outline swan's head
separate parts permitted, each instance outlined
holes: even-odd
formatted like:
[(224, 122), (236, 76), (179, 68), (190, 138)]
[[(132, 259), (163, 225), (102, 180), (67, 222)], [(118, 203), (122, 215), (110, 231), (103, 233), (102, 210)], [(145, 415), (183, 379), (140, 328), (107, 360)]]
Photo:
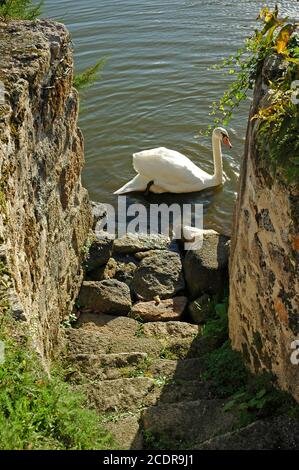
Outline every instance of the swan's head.
[(220, 127), (218, 127), (213, 130), (213, 135), (214, 135), (219, 138), (220, 141), (225, 145), (230, 148), (232, 148), (232, 145), (230, 141), (228, 132), (224, 128)]

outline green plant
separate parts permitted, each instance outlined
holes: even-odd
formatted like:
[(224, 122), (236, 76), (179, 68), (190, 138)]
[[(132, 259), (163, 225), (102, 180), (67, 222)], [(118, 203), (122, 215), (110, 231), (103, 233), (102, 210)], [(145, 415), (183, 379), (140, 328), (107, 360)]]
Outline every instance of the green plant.
[(138, 323), (136, 328), (135, 335), (137, 337), (142, 337), (144, 334), (144, 324), (143, 322), (138, 320)]
[(90, 86), (99, 78), (99, 74), (103, 67), (106, 61), (106, 59), (101, 59), (93, 65), (85, 69), (82, 73), (78, 74), (75, 75), (73, 81), (73, 86), (79, 91), (86, 88)]
[(93, 243), (96, 239), (94, 232), (90, 231), (84, 244), (81, 248), (81, 255), (84, 261), (86, 262), (88, 258), (90, 249)]
[(142, 377), (146, 376), (151, 377), (152, 375), (148, 370), (152, 363), (152, 359), (149, 357), (147, 357), (139, 363), (133, 368), (134, 367), (127, 367), (127, 366), (120, 369), (121, 375), (124, 377), (132, 378), (135, 377)]
[(159, 356), (162, 359), (173, 360), (177, 360), (179, 359), (179, 355), (170, 348), (166, 346), (161, 349)]
[[(299, 39), (296, 30), (298, 24), (292, 23), (286, 18), (279, 18), (277, 5), (271, 12), (267, 6), (261, 9), (258, 19), (261, 25), (252, 36), (246, 39), (245, 46), (236, 53), (224, 59), (222, 63), (213, 67), (217, 70), (224, 70), (226, 74), (235, 76), (235, 79), (219, 101), (212, 103), (210, 114), (214, 120), (214, 125), (228, 125), (234, 111), (247, 96), (252, 89), (266, 59), (271, 57), (278, 60), (284, 67), (280, 66), (278, 76), (268, 83), (269, 87), (268, 102), (251, 118), (259, 121), (258, 136), (258, 143), (260, 154), (266, 161), (270, 161), (271, 172), (281, 171), (289, 182), (298, 182), (299, 168), (298, 152), (299, 148), (298, 135), (298, 106), (293, 101), (292, 97), (294, 93), (292, 86), (293, 81), (298, 79), (299, 51)], [(209, 134), (213, 126), (209, 125), (207, 130), (202, 130), (201, 134)]]
[(5, 362), (0, 365), (0, 446), (1, 450), (44, 449), (103, 449), (112, 448), (114, 444), (111, 435), (105, 431), (101, 424), (100, 417), (93, 411), (86, 408), (84, 396), (72, 389), (64, 380), (63, 371), (54, 370), (51, 378), (42, 370), (40, 358), (30, 349), (28, 338), (25, 331), (19, 331), (21, 327), (11, 320), (8, 315), (1, 318), (0, 333), (0, 339), (5, 342)]
[(203, 327), (202, 332), (203, 336), (207, 336), (212, 338), (220, 345), (227, 340), (228, 334), (228, 299), (227, 297), (221, 302), (212, 301), (211, 306), (211, 318), (209, 318)]
[(239, 423), (241, 426), (245, 426), (258, 419), (266, 418), (272, 416), (290, 412), (299, 408), (294, 399), (286, 392), (279, 390), (276, 386), (276, 381), (274, 376), (268, 373), (264, 373), (260, 375), (255, 376), (249, 375), (247, 384), (231, 397), (225, 406), (223, 411), (228, 411), (234, 408), (239, 412)]
[(43, 0), (37, 3), (36, 3), (31, 0), (2, 0), (0, 3), (0, 16), (6, 20), (12, 19), (35, 20), (41, 13), (41, 9), (43, 5), (44, 1)]
[(71, 313), (68, 318), (61, 323), (61, 327), (64, 328), (69, 328), (73, 327), (74, 323), (77, 321), (77, 317), (75, 313)]
[(248, 372), (244, 365), (242, 355), (238, 352), (231, 349), (229, 341), (227, 341), (219, 348), (206, 355), (205, 362), (205, 369), (202, 375), (203, 380), (209, 381), (216, 396), (223, 398), (228, 397), (239, 391), (246, 385), (248, 377)]

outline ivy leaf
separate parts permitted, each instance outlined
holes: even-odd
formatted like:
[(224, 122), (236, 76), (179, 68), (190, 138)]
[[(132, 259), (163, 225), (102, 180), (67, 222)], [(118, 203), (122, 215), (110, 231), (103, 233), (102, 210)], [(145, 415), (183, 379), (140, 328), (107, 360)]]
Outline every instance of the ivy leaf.
[(294, 30), (294, 25), (288, 24), (287, 24), (280, 31), (276, 40), (276, 47), (275, 47), (278, 53), (281, 54), (285, 52), (287, 46), (291, 36)]

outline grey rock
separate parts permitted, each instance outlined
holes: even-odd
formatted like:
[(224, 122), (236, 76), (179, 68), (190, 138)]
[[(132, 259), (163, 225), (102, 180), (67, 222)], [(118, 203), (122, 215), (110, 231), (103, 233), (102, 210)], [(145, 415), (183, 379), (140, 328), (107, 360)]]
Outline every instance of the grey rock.
[(87, 272), (92, 271), (102, 266), (107, 263), (112, 253), (113, 244), (113, 240), (106, 238), (102, 238), (96, 240), (92, 242), (86, 262), (86, 268)]
[(186, 254), (184, 261), (184, 270), (187, 286), (192, 299), (194, 299), (204, 293), (216, 294), (222, 291), (227, 280), (228, 275), (229, 241), (229, 237), (223, 235), (210, 233), (204, 235), (204, 238), (202, 248), (198, 250), (189, 250)]
[(129, 233), (123, 237), (115, 239), (113, 252), (119, 254), (133, 254), (139, 252), (150, 250), (162, 250), (167, 249), (170, 245), (170, 241), (169, 237), (161, 234), (152, 235), (142, 234), (131, 234)]
[(105, 380), (95, 384), (88, 385), (82, 389), (89, 399), (93, 406), (102, 412), (127, 412), (125, 411), (135, 412), (145, 406), (155, 405), (160, 391), (158, 387), (151, 378), (143, 377), (138, 377), (126, 378)]
[(126, 284), (114, 279), (108, 279), (110, 280), (98, 281), (84, 281), (80, 291), (79, 298), (80, 307), (84, 307), (95, 311), (99, 313), (103, 313), (115, 315), (126, 315), (129, 311), (131, 307), (131, 303), (130, 290)]
[(195, 444), (194, 449), (207, 450), (292, 450), (299, 450), (299, 421), (286, 416), (280, 416), (270, 419), (257, 421), (243, 428), (217, 436), (199, 444)]
[(109, 279), (114, 278), (115, 275), (117, 271), (117, 263), (114, 258), (109, 258), (107, 264), (98, 267), (86, 273), (86, 280), (95, 281), (100, 281)]
[(201, 331), (199, 326), (184, 322), (170, 321), (168, 322), (156, 322), (148, 323), (144, 325), (143, 332), (146, 337), (153, 337), (162, 339), (167, 338), (168, 340), (177, 339), (177, 340), (182, 339), (188, 338), (192, 341)]
[(179, 254), (171, 251), (164, 250), (143, 259), (135, 273), (131, 286), (132, 289), (138, 299), (147, 300), (152, 300), (158, 295), (160, 299), (164, 299), (172, 297), (177, 293), (181, 291), (185, 288), (185, 283), (183, 275), (182, 264), (181, 259)]
[(99, 281), (114, 278), (120, 281), (125, 283), (130, 286), (135, 272), (137, 268), (138, 263), (134, 257), (129, 255), (123, 256), (119, 255), (116, 257), (111, 257), (106, 264), (97, 267), (92, 270), (87, 272), (86, 279), (87, 280)]
[(185, 443), (191, 449), (196, 436), (200, 436), (202, 440), (206, 440), (217, 434), (226, 432), (231, 430), (236, 421), (235, 416), (231, 413), (222, 411), (224, 403), (220, 400), (210, 399), (201, 399), (193, 401), (184, 401), (177, 403), (163, 404), (152, 407), (145, 410), (142, 415), (142, 420), (145, 431), (148, 431), (163, 442), (166, 442), (175, 448), (179, 444)]

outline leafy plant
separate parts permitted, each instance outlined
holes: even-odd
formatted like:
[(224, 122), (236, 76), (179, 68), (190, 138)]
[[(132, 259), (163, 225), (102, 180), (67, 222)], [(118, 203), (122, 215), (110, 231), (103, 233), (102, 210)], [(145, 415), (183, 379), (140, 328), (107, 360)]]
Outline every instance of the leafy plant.
[(77, 90), (78, 91), (79, 91), (88, 87), (92, 85), (99, 78), (99, 74), (103, 67), (106, 61), (106, 59), (101, 59), (93, 65), (87, 68), (81, 73), (74, 76), (73, 85)]
[(203, 380), (208, 381), (215, 396), (229, 399), (224, 407), (224, 411), (234, 410), (238, 415), (239, 426), (245, 426), (255, 420), (286, 413), (293, 417), (299, 417), (299, 406), (291, 396), (286, 392), (279, 390), (276, 385), (276, 379), (272, 374), (266, 373), (259, 375), (254, 375), (245, 367), (241, 353), (231, 349), (230, 342), (226, 341), (219, 349), (213, 351), (206, 356), (205, 361), (205, 369), (201, 376)]
[(0, 17), (6, 20), (11, 19), (35, 20), (41, 13), (41, 9), (45, 0), (42, 0), (36, 3), (31, 0), (0, 0)]
[(227, 297), (221, 302), (211, 302), (211, 318), (209, 318), (203, 327), (202, 332), (204, 336), (210, 337), (216, 340), (217, 344), (221, 345), (221, 344), (227, 340), (228, 336), (228, 299)]
[(75, 313), (71, 313), (68, 318), (61, 323), (61, 327), (64, 328), (69, 328), (73, 327), (73, 326), (77, 320), (77, 317)]
[[(223, 70), (226, 74), (235, 76), (235, 79), (219, 101), (213, 101), (209, 115), (213, 117), (214, 125), (228, 125), (233, 115), (233, 112), (248, 95), (252, 89), (266, 59), (271, 57), (277, 58), (284, 67), (279, 67), (279, 73), (277, 77), (268, 83), (269, 87), (268, 103), (251, 118), (259, 120), (258, 141), (260, 153), (266, 161), (270, 160), (272, 170), (280, 169), (289, 182), (298, 182), (299, 170), (298, 151), (299, 147), (298, 138), (298, 107), (293, 101), (294, 90), (292, 86), (293, 81), (298, 78), (299, 52), (299, 39), (296, 30), (298, 24), (290, 22), (287, 18), (279, 18), (278, 6), (271, 12), (268, 7), (263, 7), (257, 19), (260, 24), (252, 36), (246, 39), (244, 47), (238, 50), (236, 54), (231, 55), (223, 60), (221, 64), (212, 67), (216, 70)], [(202, 130), (200, 134), (209, 134), (212, 128), (211, 124), (206, 130)]]
[(72, 389), (64, 380), (64, 372), (57, 369), (50, 378), (41, 367), (40, 359), (30, 349), (25, 332), (16, 332), (13, 328), (21, 328), (7, 321), (7, 316), (1, 319), (0, 339), (5, 342), (5, 362), (0, 365), (0, 449), (5, 450), (42, 449), (111, 449), (114, 445), (111, 435), (102, 427), (100, 419), (96, 412), (86, 408), (84, 396)]
[(284, 413), (289, 413), (296, 408), (298, 411), (298, 406), (293, 398), (286, 392), (279, 390), (275, 385), (275, 377), (268, 373), (256, 376), (250, 376), (247, 384), (241, 390), (234, 394), (224, 407), (224, 411), (228, 411), (234, 408), (238, 411), (240, 425), (244, 426), (256, 420)]

